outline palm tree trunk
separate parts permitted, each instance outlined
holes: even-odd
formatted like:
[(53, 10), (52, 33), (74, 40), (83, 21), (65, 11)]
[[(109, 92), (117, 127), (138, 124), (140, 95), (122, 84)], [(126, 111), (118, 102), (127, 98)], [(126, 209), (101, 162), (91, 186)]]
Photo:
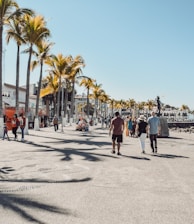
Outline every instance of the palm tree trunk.
[(16, 67), (16, 96), (15, 100), (16, 114), (18, 114), (19, 110), (19, 70), (20, 66), (19, 68), (20, 64), (20, 47), (21, 46), (17, 45), (17, 52)]
[[(3, 77), (2, 70), (2, 61), (3, 47), (3, 43), (2, 39), (3, 33), (3, 21), (0, 21), (0, 118), (3, 118), (3, 106), (2, 91), (2, 75)], [(1, 129), (3, 129), (2, 127)]]
[(68, 92), (66, 87), (65, 91), (65, 95), (64, 104), (64, 116), (66, 119), (67, 115), (67, 108), (68, 96)]
[(29, 56), (27, 70), (26, 85), (26, 94), (25, 111), (26, 121), (25, 134), (28, 134), (28, 118), (29, 102), (29, 94), (30, 78), (30, 68), (32, 53), (32, 44), (30, 47)]
[(43, 63), (41, 60), (40, 67), (40, 73), (38, 85), (37, 95), (36, 102), (36, 110), (35, 115), (37, 118), (38, 114), (39, 106), (40, 93), (42, 78), (42, 73), (43, 67)]
[(87, 88), (87, 116), (89, 119), (89, 88)]
[(57, 96), (55, 91), (53, 99), (54, 107), (54, 116), (56, 113), (56, 108)]
[(71, 104), (70, 117), (71, 119), (73, 117), (74, 109), (74, 104), (75, 90), (74, 92), (75, 88), (75, 82), (72, 83), (72, 87), (71, 100)]
[(34, 126), (35, 130), (39, 130), (39, 123), (38, 114), (39, 106), (40, 92), (41, 87), (42, 75), (43, 66), (43, 62), (41, 60), (40, 65), (40, 73), (38, 85), (37, 96), (36, 100), (36, 104), (35, 119), (35, 124)]
[(61, 86), (61, 75), (59, 78), (59, 85), (58, 89), (57, 102), (57, 116), (59, 119), (59, 114), (60, 104), (60, 100)]
[(2, 75), (3, 77), (2, 70), (2, 61), (3, 45), (2, 41), (3, 31), (3, 23), (2, 25), (3, 21), (1, 19), (0, 22), (0, 137), (3, 137), (3, 121), (4, 123), (3, 118), (3, 104), (2, 89)]

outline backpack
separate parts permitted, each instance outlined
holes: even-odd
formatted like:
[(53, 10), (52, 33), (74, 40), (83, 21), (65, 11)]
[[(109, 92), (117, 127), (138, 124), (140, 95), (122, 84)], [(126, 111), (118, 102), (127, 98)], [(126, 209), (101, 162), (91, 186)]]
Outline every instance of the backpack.
[(53, 124), (57, 124), (58, 122), (58, 118), (56, 116), (53, 120)]

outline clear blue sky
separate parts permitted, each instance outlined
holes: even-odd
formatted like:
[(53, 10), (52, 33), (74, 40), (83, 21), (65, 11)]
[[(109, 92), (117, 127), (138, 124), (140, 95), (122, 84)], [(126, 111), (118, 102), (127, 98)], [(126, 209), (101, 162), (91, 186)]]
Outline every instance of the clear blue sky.
[[(20, 7), (27, 7), (33, 9), (39, 14), (43, 15), (47, 21), (47, 27), (50, 29), (52, 36), (49, 40), (55, 43), (51, 53), (57, 54), (60, 53), (73, 56), (80, 55), (85, 59), (86, 66), (83, 70), (84, 75), (94, 78), (102, 87), (109, 96), (115, 99), (134, 99), (138, 102), (155, 99), (158, 94), (162, 102), (178, 107), (184, 104), (188, 105), (193, 111), (194, 107), (194, 31), (194, 0), (85, 0), (16, 0)], [(15, 64), (16, 44), (11, 41), (9, 45), (4, 45), (5, 50), (4, 77), (5, 82), (15, 84)], [(21, 73), (20, 84), (25, 86), (27, 63), (27, 55), (22, 55), (21, 60)], [(39, 69), (31, 74), (31, 83), (35, 83), (38, 81)]]

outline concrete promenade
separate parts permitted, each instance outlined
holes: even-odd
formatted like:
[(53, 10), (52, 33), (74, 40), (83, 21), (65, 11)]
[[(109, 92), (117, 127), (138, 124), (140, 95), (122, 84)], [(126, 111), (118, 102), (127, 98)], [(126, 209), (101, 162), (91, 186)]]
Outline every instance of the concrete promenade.
[(170, 138), (158, 138), (158, 154), (152, 155), (149, 145), (149, 139), (146, 139), (146, 154), (141, 154), (138, 138), (125, 137), (121, 149), (122, 156), (111, 155), (111, 140), (107, 129), (103, 129), (99, 126), (91, 127), (89, 133), (85, 135), (80, 132), (75, 131), (75, 125), (64, 127), (64, 133), (54, 131), (53, 127), (44, 128), (39, 131), (29, 130), (29, 135), (25, 136), (25, 143), (13, 141), (13, 136), (10, 131), (11, 141), (0, 140), (0, 224), (26, 224), (30, 223), (47, 224), (194, 224), (194, 134), (170, 132)]

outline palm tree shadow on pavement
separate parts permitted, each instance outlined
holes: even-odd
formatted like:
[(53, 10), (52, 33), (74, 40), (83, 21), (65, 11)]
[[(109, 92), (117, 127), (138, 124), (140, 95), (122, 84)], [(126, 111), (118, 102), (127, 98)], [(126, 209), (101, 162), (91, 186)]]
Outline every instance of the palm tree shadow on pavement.
[[(40, 224), (46, 224), (46, 222), (42, 221), (31, 214), (30, 213), (29, 209), (40, 210), (44, 212), (53, 213), (69, 216), (74, 216), (75, 214), (71, 211), (68, 209), (61, 208), (51, 205), (43, 203), (40, 202), (32, 199), (28, 199), (25, 194), (24, 196), (15, 194), (13, 193), (15, 192), (27, 190), (27, 187), (16, 189), (3, 189), (1, 186), (0, 191), (0, 204), (4, 209), (8, 209), (14, 212), (18, 215), (20, 215), (23, 219), (28, 221), (33, 222)], [(0, 180), (0, 182), (11, 182), (18, 183), (16, 182), (35, 183), (48, 183), (46, 184), (55, 183), (59, 183), (78, 182), (89, 181), (92, 179), (90, 178), (79, 179), (75, 179), (64, 181), (51, 181), (47, 180), (31, 179), (13, 179), (5, 180), (7, 179)], [(32, 187), (28, 186), (30, 187), (28, 188), (34, 188)]]
[(18, 195), (6, 193), (0, 193), (0, 205), (5, 209), (7, 209), (11, 210), (19, 215), (24, 219), (31, 222), (35, 222), (39, 224), (46, 224), (46, 222), (42, 221), (39, 219), (30, 214), (30, 212), (28, 212), (27, 213), (26, 208), (31, 209), (36, 209), (48, 212), (55, 213), (63, 215), (73, 215), (70, 210), (66, 209), (64, 209), (49, 205), (42, 203), (39, 202), (31, 199), (27, 199), (26, 196), (22, 196), (24, 197)]
[[(27, 141), (26, 144), (29, 144), (33, 146), (43, 148), (43, 149), (39, 151), (52, 152), (58, 152), (66, 156), (61, 160), (71, 161), (72, 159), (71, 155), (78, 155), (84, 158), (84, 160), (92, 161), (94, 162), (103, 160), (102, 159), (98, 157), (104, 157), (115, 158), (114, 156), (100, 153), (101, 154), (92, 152), (97, 149), (94, 147), (95, 148), (86, 147), (83, 149), (77, 148), (79, 149), (71, 148), (63, 148), (61, 149), (53, 147), (45, 144), (52, 143), (50, 142), (40, 143), (39, 144), (32, 141)], [(84, 144), (87, 146), (94, 145), (94, 146), (98, 145), (98, 147), (104, 146), (105, 145), (109, 145), (111, 148), (111, 144), (106, 142), (100, 142), (85, 140), (64, 140), (58, 139), (61, 140), (56, 143), (57, 142), (52, 142), (53, 143), (57, 144), (66, 143), (72, 143), (72, 142), (78, 145), (80, 144), (80, 145)]]

